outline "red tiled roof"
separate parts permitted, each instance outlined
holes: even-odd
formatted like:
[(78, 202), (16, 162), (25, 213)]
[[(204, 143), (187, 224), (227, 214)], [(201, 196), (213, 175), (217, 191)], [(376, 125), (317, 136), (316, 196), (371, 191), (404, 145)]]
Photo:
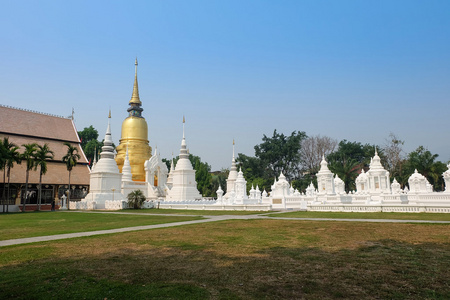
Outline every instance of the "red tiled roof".
[(41, 138), (47, 138), (73, 142), (77, 143), (79, 142), (78, 135), (71, 119), (49, 115), (23, 110), (2, 106), (0, 106), (0, 132), (21, 135), (31, 136)]
[[(43, 176), (43, 183), (48, 184), (68, 184), (68, 172), (64, 163), (62, 163), (62, 157), (66, 154), (67, 148), (64, 144), (65, 141), (69, 142), (76, 147), (81, 157), (78, 164), (73, 169), (71, 175), (71, 183), (82, 185), (89, 185), (89, 171), (86, 158), (80, 144), (76, 130), (71, 119), (48, 115), (6, 107), (0, 105), (0, 140), (4, 137), (8, 137), (10, 142), (14, 143), (20, 148), (18, 151), (23, 152), (23, 144), (36, 143), (40, 145), (48, 144), (49, 148), (54, 152), (54, 160), (48, 163), (48, 169), (47, 174)], [(15, 164), (11, 171), (11, 183), (25, 183), (26, 167), (24, 163), (20, 165)], [(37, 171), (30, 171), (29, 183), (39, 183), (39, 167)]]

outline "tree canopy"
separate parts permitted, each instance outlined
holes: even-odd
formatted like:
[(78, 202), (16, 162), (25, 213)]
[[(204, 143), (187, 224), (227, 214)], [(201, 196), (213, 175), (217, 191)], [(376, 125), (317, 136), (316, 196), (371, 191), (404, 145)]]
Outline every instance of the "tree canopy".
[[(102, 142), (98, 141), (98, 139), (99, 135), (97, 130), (91, 125), (89, 127), (85, 127), (82, 131), (78, 131), (78, 134), (80, 138), (81, 142), (81, 146), (84, 152), (89, 163), (90, 164), (92, 164), (96, 155), (98, 160), (99, 158), (99, 154), (103, 145), (103, 140)], [(114, 143), (112, 147), (115, 147)]]

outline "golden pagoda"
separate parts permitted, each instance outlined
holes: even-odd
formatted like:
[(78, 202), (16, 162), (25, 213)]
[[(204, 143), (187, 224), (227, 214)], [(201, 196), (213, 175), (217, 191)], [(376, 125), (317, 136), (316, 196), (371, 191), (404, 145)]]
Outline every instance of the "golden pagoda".
[(117, 150), (116, 162), (121, 173), (124, 163), (125, 156), (128, 147), (128, 153), (133, 181), (145, 181), (144, 162), (150, 158), (152, 149), (149, 145), (148, 136), (148, 128), (146, 120), (142, 116), (143, 107), (141, 109), (142, 102), (140, 101), (138, 88), (137, 73), (137, 67), (138, 63), (136, 57), (135, 66), (135, 76), (133, 90), (131, 99), (129, 102), (130, 107), (126, 110), (129, 112), (129, 116), (123, 121), (122, 125), (121, 138), (119, 142), (119, 146), (115, 149)]

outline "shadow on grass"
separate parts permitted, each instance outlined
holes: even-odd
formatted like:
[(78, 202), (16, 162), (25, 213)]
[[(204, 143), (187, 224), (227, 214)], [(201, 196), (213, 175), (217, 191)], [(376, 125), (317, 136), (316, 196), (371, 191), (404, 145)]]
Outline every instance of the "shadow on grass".
[[(48, 299), (53, 298), (76, 299), (132, 299), (152, 298), (161, 299), (297, 299), (301, 298), (310, 299), (346, 298), (361, 299), (450, 299), (449, 273), (450, 267), (450, 253), (448, 244), (427, 243), (413, 244), (389, 240), (379, 240), (366, 243), (357, 248), (330, 251), (309, 247), (275, 247), (259, 250), (249, 254), (239, 253), (239, 249), (227, 249), (223, 252), (209, 250), (208, 246), (199, 247), (195, 242), (169, 246), (138, 245), (123, 244), (100, 255), (81, 255), (71, 258), (61, 258), (51, 255), (22, 263), (4, 266), (0, 270), (0, 299)], [(46, 244), (41, 244), (38, 249), (50, 251)], [(14, 256), (15, 251), (2, 254)]]

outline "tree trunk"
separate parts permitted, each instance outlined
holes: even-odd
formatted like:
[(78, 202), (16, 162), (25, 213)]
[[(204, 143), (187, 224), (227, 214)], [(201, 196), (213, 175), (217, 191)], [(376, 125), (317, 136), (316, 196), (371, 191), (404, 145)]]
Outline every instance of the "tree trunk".
[(40, 172), (39, 188), (39, 192), (38, 207), (38, 211), (40, 211), (41, 207), (41, 202), (42, 190), (41, 192), (42, 188), (42, 172)]
[(68, 198), (67, 198), (68, 200), (67, 205), (67, 209), (70, 210), (70, 194), (71, 190), (70, 181), (71, 175), (71, 171), (69, 171), (69, 185)]
[(25, 212), (26, 206), (27, 195), (28, 187), (29, 170), (27, 168), (26, 175), (26, 179), (25, 192), (23, 206), (22, 212)]
[(3, 209), (3, 214), (5, 211), (5, 200), (6, 202), (5, 195), (5, 190), (6, 174), (6, 165), (4, 169), (3, 184), (3, 191), (2, 195)]
[(10, 191), (10, 169), (8, 166), (8, 177), (7, 175), (8, 179), (8, 186), (7, 193), (8, 205), (6, 207), (6, 212), (9, 212), (9, 207)]

